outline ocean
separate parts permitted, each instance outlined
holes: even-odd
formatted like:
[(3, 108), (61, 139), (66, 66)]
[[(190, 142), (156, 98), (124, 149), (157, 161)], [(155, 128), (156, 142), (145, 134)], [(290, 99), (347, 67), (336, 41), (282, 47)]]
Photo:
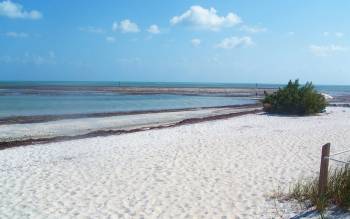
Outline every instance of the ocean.
[[(145, 82), (0, 82), (0, 117), (43, 115), (83, 114), (88, 113), (121, 112), (172, 109), (177, 109), (207, 107), (234, 105), (251, 104), (257, 102), (254, 99), (245, 97), (233, 97), (209, 95), (189, 95), (167, 94), (121, 94), (105, 91), (106, 92), (96, 91), (88, 88), (97, 87), (139, 87), (172, 88), (248, 88), (254, 89), (257, 85), (260, 88), (277, 88), (281, 86), (276, 84), (240, 84), (218, 83), (167, 83)], [(350, 95), (350, 86), (316, 86), (319, 91), (327, 93), (331, 95)], [(66, 89), (70, 87), (77, 87), (82, 88), (81, 91)]]

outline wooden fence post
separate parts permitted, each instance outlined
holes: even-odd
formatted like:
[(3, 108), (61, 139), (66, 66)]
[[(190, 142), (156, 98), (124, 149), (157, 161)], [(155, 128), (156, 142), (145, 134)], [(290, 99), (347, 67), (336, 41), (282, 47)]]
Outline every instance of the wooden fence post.
[(322, 151), (320, 168), (319, 181), (318, 194), (320, 198), (324, 196), (326, 192), (327, 188), (328, 179), (328, 175), (329, 159), (328, 160), (330, 153), (330, 143), (328, 143), (322, 147)]

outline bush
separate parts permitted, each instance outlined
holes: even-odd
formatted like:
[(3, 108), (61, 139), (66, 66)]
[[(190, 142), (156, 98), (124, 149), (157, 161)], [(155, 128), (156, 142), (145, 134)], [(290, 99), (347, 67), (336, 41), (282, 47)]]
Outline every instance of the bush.
[(316, 177), (313, 179), (298, 182), (290, 188), (289, 197), (301, 202), (307, 203), (308, 202), (321, 212), (325, 210), (326, 206), (335, 205), (347, 211), (350, 207), (350, 169), (347, 165), (342, 168), (336, 168), (335, 170), (331, 171), (330, 176), (328, 181), (326, 194), (322, 197), (318, 197), (318, 178)]
[(264, 106), (264, 111), (270, 113), (274, 113), (296, 115), (308, 115), (323, 112), (327, 104), (326, 100), (323, 95), (317, 92), (312, 84), (308, 82), (305, 86), (300, 86), (299, 81), (295, 79), (295, 82), (290, 81), (286, 87), (280, 89), (276, 92), (272, 94), (265, 94), (264, 100), (262, 101)]

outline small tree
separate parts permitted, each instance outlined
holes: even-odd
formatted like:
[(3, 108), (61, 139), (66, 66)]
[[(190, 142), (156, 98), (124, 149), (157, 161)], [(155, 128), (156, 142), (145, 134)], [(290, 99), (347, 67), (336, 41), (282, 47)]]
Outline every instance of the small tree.
[(299, 80), (295, 80), (294, 82), (290, 81), (286, 87), (280, 89), (276, 92), (272, 94), (265, 94), (265, 97), (263, 101), (264, 107), (264, 111), (270, 113), (274, 113), (296, 115), (308, 115), (323, 112), (325, 109), (327, 104), (326, 100), (323, 95), (317, 92), (314, 87), (312, 83), (307, 82), (305, 86), (300, 86)]

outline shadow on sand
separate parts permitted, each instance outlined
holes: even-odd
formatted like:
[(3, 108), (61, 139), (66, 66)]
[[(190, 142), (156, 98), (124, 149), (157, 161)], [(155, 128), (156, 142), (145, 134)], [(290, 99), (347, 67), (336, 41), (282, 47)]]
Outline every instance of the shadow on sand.
[[(334, 218), (341, 219), (350, 218), (350, 212), (336, 207), (332, 207), (334, 208), (331, 208), (324, 214), (325, 218)], [(320, 213), (316, 210), (308, 210), (306, 211), (301, 213), (291, 218), (292, 219), (313, 218), (321, 218), (321, 217)]]

